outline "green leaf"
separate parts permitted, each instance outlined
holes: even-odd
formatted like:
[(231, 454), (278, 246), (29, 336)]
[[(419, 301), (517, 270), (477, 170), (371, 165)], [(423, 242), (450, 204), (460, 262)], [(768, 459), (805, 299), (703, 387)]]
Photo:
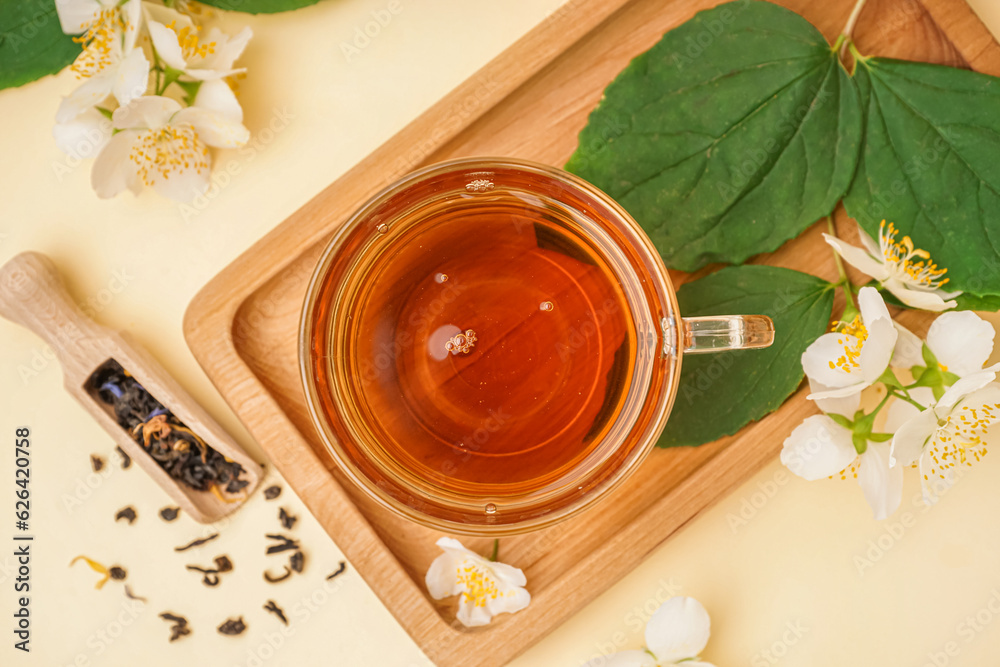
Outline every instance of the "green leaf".
[(844, 202), (847, 212), (876, 238), (881, 220), (893, 221), (901, 236), (909, 234), (915, 246), (929, 252), (933, 262), (948, 271), (946, 289), (961, 290), (977, 296), (1000, 295), (1000, 160), (1000, 79), (965, 70), (922, 63), (875, 58), (860, 59), (855, 73), (865, 117), (865, 133), (857, 174)]
[(0, 2), (0, 89), (18, 86), (59, 71), (71, 63), (81, 51), (81, 46), (61, 31), (54, 0), (9, 0)]
[(662, 447), (704, 444), (729, 434), (777, 409), (802, 381), (803, 375), (800, 358), (807, 346), (826, 331), (831, 316), (834, 292), (830, 283), (810, 275), (787, 269), (767, 266), (750, 265), (728, 268), (683, 286), (677, 291), (681, 313), (686, 316), (738, 314), (763, 314), (772, 317), (775, 327), (775, 342), (770, 348), (684, 356), (679, 391), (668, 423), (657, 444)]
[(860, 107), (855, 86), (821, 33), (799, 15), (771, 3), (746, 1), (718, 5), (666, 34), (656, 46), (636, 58), (609, 86), (579, 137), (578, 148), (565, 167), (598, 186), (624, 206), (645, 229), (671, 268), (692, 271), (711, 262), (739, 263), (756, 254), (771, 251), (832, 210), (850, 184), (855, 169), (861, 133)]
[(320, 0), (199, 0), (205, 4), (226, 10), (255, 14), (264, 13), (276, 13), (289, 11), (316, 4)]

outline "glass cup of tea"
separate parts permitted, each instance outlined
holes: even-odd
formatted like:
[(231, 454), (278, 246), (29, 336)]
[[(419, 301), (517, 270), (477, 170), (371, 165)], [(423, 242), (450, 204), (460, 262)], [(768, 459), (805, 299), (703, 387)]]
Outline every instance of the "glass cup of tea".
[(335, 233), (312, 276), (301, 317), (299, 348), (302, 379), (311, 416), (320, 438), (341, 470), (364, 493), (384, 507), (421, 524), (454, 534), (494, 536), (526, 532), (557, 523), (597, 503), (629, 476), (649, 452), (666, 424), (677, 391), (682, 358), (688, 354), (765, 347), (773, 342), (773, 323), (763, 315), (682, 318), (666, 267), (646, 235), (625, 210), (593, 185), (559, 169), (514, 159), (456, 159), (411, 173), (373, 197)]

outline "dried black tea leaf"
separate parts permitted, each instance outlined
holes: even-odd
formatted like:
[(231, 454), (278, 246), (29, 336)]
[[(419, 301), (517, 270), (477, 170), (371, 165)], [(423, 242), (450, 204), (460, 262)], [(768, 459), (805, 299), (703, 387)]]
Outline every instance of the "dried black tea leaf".
[(285, 580), (289, 578), (292, 574), (291, 569), (287, 566), (283, 566), (284, 570), (283, 574), (276, 576), (271, 575), (269, 571), (264, 571), (264, 579), (270, 583), (277, 583)]
[(179, 516), (180, 508), (176, 507), (166, 507), (160, 510), (159, 514), (162, 519), (167, 522), (172, 522)]
[(215, 558), (216, 570), (221, 573), (232, 571), (233, 567), (231, 560), (227, 556), (223, 555)]
[(208, 587), (215, 587), (220, 583), (220, 579), (218, 576), (218, 570), (202, 568), (200, 566), (192, 565), (187, 565), (186, 569), (199, 572), (203, 574), (203, 584)]
[(292, 529), (294, 525), (297, 521), (299, 517), (289, 514), (284, 508), (280, 508), (278, 517), (283, 527), (287, 530)]
[(131, 457), (119, 446), (117, 446), (116, 451), (121, 458), (121, 468), (125, 470), (129, 469), (132, 463)]
[(187, 619), (169, 612), (164, 612), (159, 615), (163, 619), (172, 623), (170, 641), (171, 642), (191, 633)]
[(247, 471), (238, 463), (228, 459), (209, 445), (146, 391), (138, 381), (113, 360), (107, 360), (88, 378), (87, 387), (98, 399), (112, 408), (117, 422), (172, 478), (193, 489), (200, 491), (211, 491), (221, 497), (225, 494), (239, 494), (250, 482), (240, 477)]
[(302, 551), (295, 551), (290, 558), (290, 567), (294, 572), (299, 573), (303, 572), (304, 564), (304, 555)]
[(220, 634), (233, 636), (242, 634), (245, 630), (246, 626), (241, 616), (236, 619), (229, 619), (217, 628)]
[(300, 547), (297, 541), (279, 534), (267, 534), (266, 537), (270, 539), (280, 542), (267, 548), (266, 553), (269, 555), (279, 553), (288, 550), (298, 550)]
[(345, 572), (346, 568), (346, 561), (341, 561), (337, 570), (331, 574), (326, 577), (326, 580), (331, 580), (339, 576)]
[(125, 594), (128, 599), (141, 601), (144, 602), (148, 602), (147, 598), (134, 594), (128, 584), (124, 585)]
[(280, 486), (272, 485), (264, 490), (263, 493), (266, 500), (273, 500), (280, 496), (282, 490)]
[(288, 626), (288, 621), (283, 609), (273, 600), (268, 600), (263, 609), (276, 615), (284, 625)]
[(107, 571), (111, 579), (118, 581), (124, 580), (127, 576), (127, 573), (125, 569), (119, 566), (113, 566)]
[(115, 516), (115, 521), (126, 520), (131, 525), (136, 520), (137, 516), (135, 509), (131, 506), (128, 506), (118, 511)]
[(104, 465), (104, 460), (99, 456), (95, 455), (91, 455), (90, 457), (92, 468), (95, 473), (99, 472), (103, 469)]
[(181, 547), (175, 547), (175, 552), (182, 552), (197, 547), (201, 546), (219, 537), (219, 533), (215, 533), (205, 538), (197, 539)]

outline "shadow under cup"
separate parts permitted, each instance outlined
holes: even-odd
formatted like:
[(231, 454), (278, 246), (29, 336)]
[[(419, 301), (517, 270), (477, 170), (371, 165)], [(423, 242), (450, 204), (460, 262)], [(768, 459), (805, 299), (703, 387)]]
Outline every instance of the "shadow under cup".
[(659, 255), (631, 217), (611, 199), (586, 182), (555, 168), (509, 159), (467, 159), (440, 164), (415, 172), (375, 196), (336, 233), (323, 255), (308, 288), (300, 331), (300, 365), (311, 416), (323, 441), (344, 473), (378, 503), (419, 523), (451, 533), (491, 536), (524, 532), (559, 522), (595, 503), (626, 478), (643, 459), (664, 427), (676, 390), (680, 366), (676, 298)]

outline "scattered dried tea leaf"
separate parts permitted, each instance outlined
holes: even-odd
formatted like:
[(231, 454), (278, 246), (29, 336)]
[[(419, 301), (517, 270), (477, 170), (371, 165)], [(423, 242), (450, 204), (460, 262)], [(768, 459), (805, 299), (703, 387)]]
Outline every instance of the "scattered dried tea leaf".
[(280, 542), (267, 548), (266, 553), (269, 555), (279, 553), (288, 550), (298, 550), (300, 547), (297, 541), (279, 534), (267, 534), (266, 537), (270, 539)]
[(229, 619), (217, 628), (220, 634), (234, 636), (242, 634), (246, 630), (246, 625), (241, 617), (234, 619)]
[(276, 615), (284, 625), (288, 626), (288, 621), (283, 609), (273, 600), (268, 600), (266, 604), (262, 607), (267, 611)]
[(95, 455), (91, 455), (90, 457), (92, 468), (94, 472), (100, 472), (103, 468), (105, 463), (103, 459), (99, 456)]
[(103, 575), (103, 577), (95, 586), (96, 589), (101, 589), (111, 576), (108, 568), (88, 557), (81, 555), (76, 557), (71, 561), (70, 566), (71, 566), (80, 560), (84, 560), (89, 565), (91, 569)]
[(215, 533), (205, 538), (197, 539), (181, 547), (175, 547), (175, 552), (181, 552), (201, 546), (219, 537), (219, 533)]
[(221, 573), (228, 572), (233, 570), (233, 566), (231, 560), (227, 556), (223, 555), (215, 558), (215, 562), (217, 571)]
[(115, 521), (117, 522), (123, 519), (127, 521), (130, 525), (137, 519), (137, 514), (135, 510), (131, 505), (118, 511), (115, 516)]
[(334, 572), (326, 577), (326, 580), (331, 580), (343, 574), (346, 570), (346, 561), (340, 561), (338, 569)]
[(283, 574), (276, 576), (271, 575), (270, 571), (265, 571), (263, 575), (265, 580), (271, 583), (277, 583), (283, 581), (287, 579), (291, 576), (292, 572), (289, 566), (285, 565)]
[(117, 446), (116, 451), (119, 455), (121, 459), (121, 463), (120, 464), (122, 469), (125, 470), (129, 469), (132, 463), (131, 457), (119, 446)]
[(304, 566), (304, 555), (302, 551), (295, 551), (290, 558), (290, 567), (294, 572), (299, 573), (303, 572)]
[(180, 509), (179, 507), (165, 507), (160, 510), (159, 514), (162, 519), (167, 522), (171, 522), (175, 520), (179, 515)]
[(279, 497), (282, 491), (281, 487), (276, 485), (272, 485), (264, 490), (263, 493), (266, 500), (273, 500)]
[(283, 527), (287, 530), (292, 529), (299, 517), (289, 514), (284, 508), (280, 508), (278, 517)]
[(136, 600), (144, 602), (148, 602), (147, 598), (134, 594), (129, 585), (127, 583), (124, 587), (125, 591), (125, 594), (128, 599)]
[(218, 570), (202, 568), (202, 567), (194, 565), (187, 565), (185, 569), (192, 571), (196, 571), (203, 574), (203, 584), (208, 587), (215, 587), (220, 583), (220, 579), (218, 576)]
[(170, 641), (171, 642), (191, 633), (187, 619), (181, 616), (176, 615), (169, 612), (162, 612), (159, 616), (163, 619), (172, 623)]
[(125, 569), (119, 566), (112, 566), (108, 571), (110, 578), (117, 581), (122, 581), (127, 577), (127, 573)]

